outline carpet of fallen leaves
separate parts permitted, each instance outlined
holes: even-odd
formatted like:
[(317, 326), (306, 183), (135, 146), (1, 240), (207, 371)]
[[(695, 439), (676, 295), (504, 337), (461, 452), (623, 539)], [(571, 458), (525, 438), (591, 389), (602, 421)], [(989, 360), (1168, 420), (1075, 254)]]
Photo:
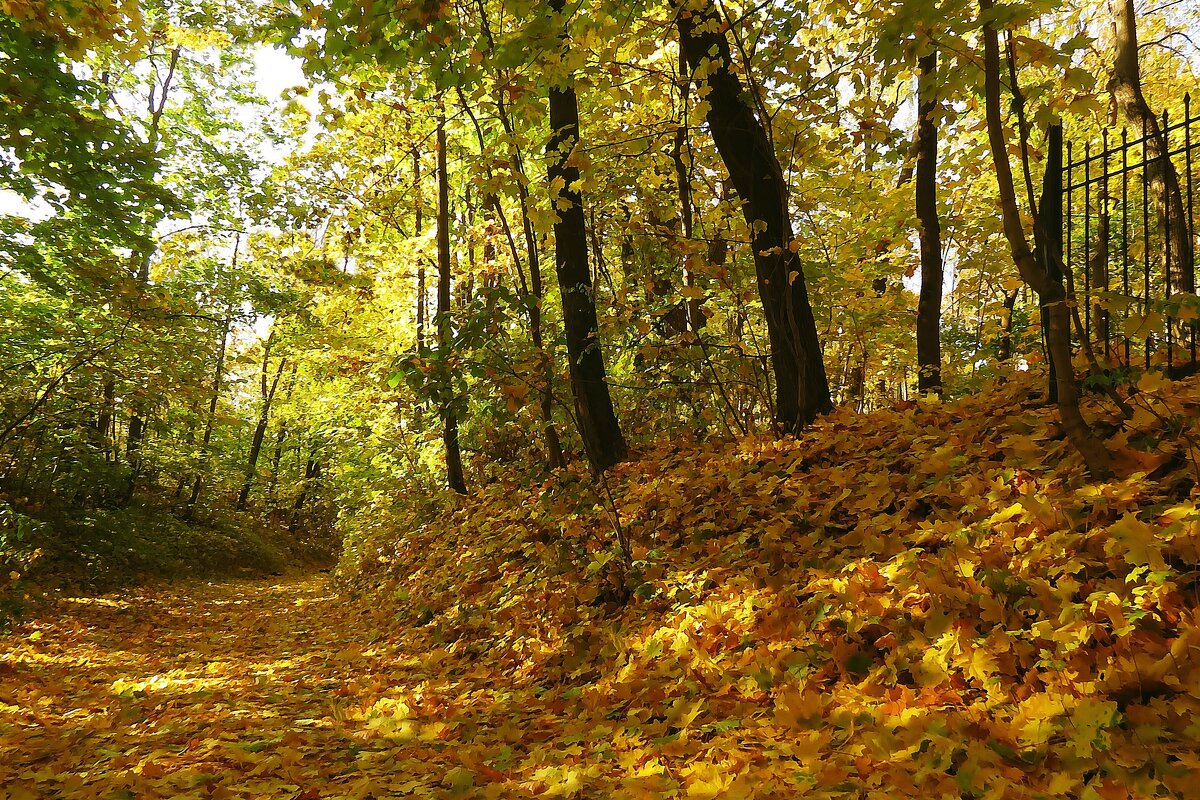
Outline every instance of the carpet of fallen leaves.
[[(606, 492), (582, 477), (535, 485), (497, 478), (453, 511), (416, 525), (405, 504), (364, 514), (346, 569), (337, 582), (194, 584), (103, 598), (63, 600), (0, 643), (0, 793), (12, 798), (432, 797), (729, 798), (1131, 798), (1200, 796), (1200, 521), (1196, 442), (1200, 384), (1166, 382), (1144, 377), (1128, 423), (1100, 404), (1088, 409), (1120, 458), (1121, 478), (1092, 484), (1028, 383), (1017, 380), (962, 401), (914, 405), (866, 415), (837, 411), (800, 438), (664, 444), (617, 468)], [(631, 601), (613, 601), (615, 519), (632, 544)]]

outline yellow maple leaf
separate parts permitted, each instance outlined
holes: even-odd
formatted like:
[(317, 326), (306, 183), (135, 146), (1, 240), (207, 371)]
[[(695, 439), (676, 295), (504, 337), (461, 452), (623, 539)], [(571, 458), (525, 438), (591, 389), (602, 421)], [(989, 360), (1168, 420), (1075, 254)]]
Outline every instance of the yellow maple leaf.
[(1110, 538), (1105, 544), (1105, 551), (1110, 555), (1120, 555), (1129, 563), (1137, 566), (1148, 565), (1153, 569), (1160, 570), (1166, 568), (1162, 553), (1163, 543), (1158, 538), (1154, 529), (1130, 513), (1126, 513), (1121, 519), (1109, 526), (1108, 531)]

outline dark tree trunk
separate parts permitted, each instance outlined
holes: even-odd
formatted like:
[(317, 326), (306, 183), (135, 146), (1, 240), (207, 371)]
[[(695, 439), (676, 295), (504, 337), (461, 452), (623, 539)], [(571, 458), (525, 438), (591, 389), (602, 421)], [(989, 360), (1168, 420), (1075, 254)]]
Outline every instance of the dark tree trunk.
[(216, 411), (222, 386), (224, 367), (229, 335), (232, 327), (233, 313), (230, 308), (223, 324), (216, 360), (208, 410), (201, 442), (199, 462), (196, 469), (191, 492), (184, 515), (186, 519), (191, 519), (200, 495), (207, 466), (208, 451), (215, 423)]
[[(686, 155), (690, 149), (690, 132), (688, 122), (688, 111), (690, 96), (690, 86), (686, 58), (681, 49), (678, 55), (678, 84), (680, 104), (679, 117), (673, 142), (672, 157), (675, 169), (681, 216), (684, 253), (682, 276), (684, 285), (689, 288), (695, 287), (695, 276), (689, 266), (689, 251), (694, 233), (694, 209), (691, 186), (691, 173)], [(700, 298), (686, 297), (683, 306), (686, 316), (686, 328), (696, 334), (706, 323)]]
[(252, 437), (247, 463), (246, 476), (235, 508), (240, 511), (246, 508), (255, 477), (257, 464), (261, 451), (269, 421), (270, 410), (287, 361), (286, 357), (280, 359), (275, 375), (268, 385), (268, 365), (270, 354), (270, 347), (274, 334), (273, 330), (265, 344), (262, 368), (260, 375), (260, 385), (262, 405), (258, 421)]
[(1194, 252), (1177, 173), (1168, 155), (1166, 137), (1155, 114), (1150, 109), (1142, 91), (1134, 0), (1115, 0), (1113, 10), (1116, 44), (1116, 55), (1113, 74), (1107, 87), (1125, 117), (1146, 140), (1147, 171), (1162, 229), (1169, 229), (1162, 256), (1172, 291), (1195, 293)]
[(731, 51), (718, 14), (711, 4), (696, 12), (680, 4), (678, 18), (680, 43), (692, 71), (711, 60), (707, 75), (709, 108), (707, 119), (717, 149), (743, 205), (743, 215), (751, 230), (759, 293), (764, 307), (776, 387), (776, 423), (783, 432), (795, 432), (832, 407), (815, 321), (807, 293), (802, 264), (794, 251), (786, 182), (765, 127), (745, 100), (743, 85), (734, 72)]
[(1006, 291), (1003, 304), (1004, 316), (1001, 322), (1001, 334), (997, 350), (997, 361), (1006, 362), (1010, 360), (1013, 354), (1013, 343), (1014, 309), (1020, 292), (1019, 288), (1010, 292)]
[[(989, 143), (996, 173), (1003, 226), (1013, 259), (1023, 280), (1039, 295), (1039, 299), (1047, 308), (1049, 320), (1048, 343), (1051, 358), (1055, 364), (1058, 396), (1057, 402), (1065, 433), (1072, 444), (1081, 455), (1092, 477), (1098, 480), (1108, 477), (1112, 471), (1110, 454), (1088, 425), (1081, 412), (1071, 357), (1070, 317), (1065, 290), (1060, 282), (1050, 280), (1029, 249), (1020, 217), (1001, 113), (1000, 53), (997, 33), (989, 23), (983, 26), (984, 51), (985, 103)], [(986, 15), (993, 6), (993, 0), (980, 0), (980, 11)]]
[[(275, 444), (270, 471), (270, 478), (267, 490), (268, 499), (274, 499), (285, 441), (288, 433), (286, 423), (280, 425), (275, 438)], [(290, 401), (295, 386), (298, 369), (298, 363), (294, 361), (289, 375), (289, 379), (285, 391), (285, 402)]]
[[(1063, 286), (1063, 277), (1061, 267), (1063, 255), (1062, 222), (1063, 216), (1062, 192), (1063, 142), (1061, 125), (1055, 124), (1047, 129), (1047, 157), (1038, 209), (1038, 224), (1035, 230), (1035, 252), (1037, 262), (1045, 272), (1048, 280)], [(1052, 358), (1047, 357), (1049, 368), (1048, 398), (1052, 403), (1057, 401), (1056, 369)], [(1048, 307), (1043, 297), (1040, 304), (1040, 314), (1044, 340), (1048, 341), (1049, 321)]]
[(320, 464), (316, 457), (316, 450), (307, 461), (303, 480), (301, 484), (301, 488), (293, 504), (288, 529), (289, 533), (294, 533), (298, 530), (302, 511), (305, 506), (307, 499), (320, 475)]
[[(448, 362), (448, 350), (452, 336), (451, 303), (451, 261), (449, 223), (449, 182), (447, 160), (447, 144), (444, 116), (439, 119), (437, 134), (438, 184), (437, 234), (438, 260), (437, 325), (439, 356), (444, 362)], [(461, 458), (457, 415), (453, 400), (447, 400), (443, 406), (443, 435), (447, 472), (447, 485), (458, 494), (467, 494)]]
[(921, 280), (916, 329), (918, 370), (918, 390), (922, 393), (941, 393), (941, 370), (940, 324), (943, 284), (943, 270), (940, 223), (937, 208), (937, 99), (937, 55), (935, 51), (919, 58), (919, 117), (917, 131), (915, 177), (915, 207), (920, 226), (920, 248)]
[[(598, 321), (588, 260), (588, 246), (582, 197), (578, 189), (579, 171), (571, 158), (580, 139), (577, 96), (570, 82), (549, 89), (549, 120), (551, 135), (548, 145), (550, 160), (547, 170), (553, 207), (558, 217), (554, 225), (557, 274), (562, 302), (571, 383), (580, 433), (589, 462), (595, 471), (603, 471), (624, 459), (627, 449), (609, 392), (598, 329)], [(550, 0), (550, 9), (560, 15), (566, 0)], [(567, 50), (565, 23), (560, 20), (563, 53)]]
[(115, 382), (113, 378), (106, 377), (102, 386), (102, 396), (100, 409), (96, 423), (96, 430), (104, 443), (106, 455), (108, 451), (113, 420), (113, 412), (115, 404)]

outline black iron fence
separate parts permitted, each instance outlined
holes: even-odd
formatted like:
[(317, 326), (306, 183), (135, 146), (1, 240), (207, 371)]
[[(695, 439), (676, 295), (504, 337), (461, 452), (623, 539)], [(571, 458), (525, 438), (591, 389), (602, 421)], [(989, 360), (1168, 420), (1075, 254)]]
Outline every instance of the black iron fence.
[(1194, 267), (1197, 251), (1194, 191), (1200, 159), (1200, 114), (1193, 115), (1190, 95), (1184, 95), (1182, 119), (1173, 121), (1165, 110), (1157, 121), (1157, 131), (1103, 130), (1098, 142), (1068, 143), (1063, 171), (1063, 262), (1073, 277), (1076, 310), (1081, 317), (1083, 332), (1099, 361), (1111, 367), (1162, 368), (1176, 374), (1196, 370), (1200, 307), (1197, 303)]

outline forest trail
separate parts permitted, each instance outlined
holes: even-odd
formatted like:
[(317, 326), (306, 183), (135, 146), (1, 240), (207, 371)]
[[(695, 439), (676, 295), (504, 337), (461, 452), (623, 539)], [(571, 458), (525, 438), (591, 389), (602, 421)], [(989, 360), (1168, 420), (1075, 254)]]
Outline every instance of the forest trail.
[(340, 602), (321, 577), (277, 582), (190, 583), (159, 590), (144, 589), (105, 597), (64, 599), (0, 641), (0, 796), (15, 800), (54, 798), (318, 798), (368, 795), (371, 779), (360, 763), (370, 747), (354, 736), (360, 723), (346, 710), (357, 694), (355, 688), (380, 672), (385, 654), (365, 648), (370, 632), (356, 629), (340, 613)]

